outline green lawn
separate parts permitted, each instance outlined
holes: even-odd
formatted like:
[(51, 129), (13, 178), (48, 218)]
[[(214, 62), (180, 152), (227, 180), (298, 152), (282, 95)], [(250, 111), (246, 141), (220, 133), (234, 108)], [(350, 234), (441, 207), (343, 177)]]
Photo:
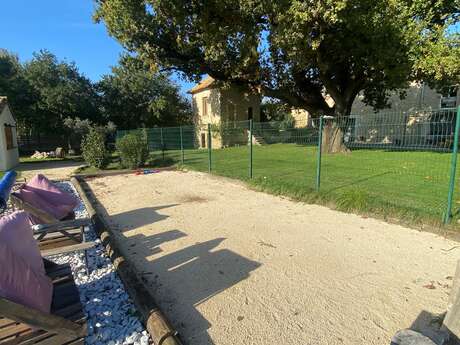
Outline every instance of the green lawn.
[[(414, 224), (423, 223), (438, 226), (446, 206), (451, 154), (444, 153), (404, 151), (400, 152), (377, 150), (357, 150), (347, 154), (323, 155), (322, 161), (321, 188), (318, 194), (315, 189), (317, 152), (316, 147), (291, 144), (276, 144), (264, 146), (255, 146), (253, 153), (253, 180), (248, 179), (249, 167), (249, 154), (246, 146), (212, 150), (212, 172), (220, 175), (244, 180), (257, 189), (276, 194), (285, 195), (298, 200), (323, 204), (345, 211), (354, 211), (364, 214), (370, 214), (393, 219), (403, 223)], [(207, 150), (186, 150), (184, 155), (186, 168), (202, 171), (208, 171), (208, 157)], [(180, 151), (166, 151), (164, 155), (164, 164), (180, 163)], [(460, 194), (455, 192), (454, 208), (460, 205)], [(163, 161), (162, 153), (153, 153), (157, 161)]]

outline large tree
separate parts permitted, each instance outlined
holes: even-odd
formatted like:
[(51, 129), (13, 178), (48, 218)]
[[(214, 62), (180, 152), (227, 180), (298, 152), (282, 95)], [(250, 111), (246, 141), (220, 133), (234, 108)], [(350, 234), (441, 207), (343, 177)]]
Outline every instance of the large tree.
[[(305, 109), (315, 116), (324, 115), (348, 116), (353, 102), (359, 92), (364, 94), (364, 102), (377, 108), (385, 107), (389, 91), (406, 87), (412, 79), (426, 75), (433, 77), (423, 60), (424, 56), (443, 46), (455, 47), (458, 52), (458, 37), (444, 35), (446, 27), (458, 21), (459, 0), (223, 0), (216, 1), (193, 0), (96, 0), (96, 19), (105, 22), (109, 32), (129, 50), (137, 52), (143, 59), (162, 68), (176, 70), (195, 80), (205, 73), (219, 80), (238, 84), (262, 91), (264, 95), (279, 99), (293, 106)], [(330, 95), (335, 102), (331, 108), (325, 101), (324, 94)], [(437, 80), (443, 79), (448, 72), (438, 68)], [(437, 53), (430, 61), (442, 61)]]
[(147, 64), (139, 59), (128, 55), (123, 55), (118, 65), (112, 68), (112, 73), (104, 76), (98, 84), (97, 88), (100, 94), (102, 111), (107, 119), (114, 122), (118, 128), (125, 129), (159, 126), (172, 126), (192, 123), (192, 113), (190, 104), (180, 93), (178, 86), (171, 82), (166, 74), (151, 70)]
[(79, 117), (83, 119), (89, 119), (99, 122), (99, 116), (97, 94), (90, 80), (80, 73), (74, 63), (65, 61), (58, 61), (55, 55), (45, 50), (34, 54), (33, 59), (24, 64), (24, 77), (27, 81), (31, 91), (35, 96), (36, 101), (33, 103), (28, 122), (35, 133), (44, 134), (64, 134), (65, 130), (63, 124), (64, 119), (69, 117), (74, 118)]
[(31, 121), (31, 117), (30, 117), (32, 106), (36, 100), (35, 96), (28, 81), (25, 77), (23, 67), (19, 60), (18, 56), (0, 48), (0, 96), (7, 96), (10, 104), (13, 110), (19, 126), (21, 130), (30, 127)]

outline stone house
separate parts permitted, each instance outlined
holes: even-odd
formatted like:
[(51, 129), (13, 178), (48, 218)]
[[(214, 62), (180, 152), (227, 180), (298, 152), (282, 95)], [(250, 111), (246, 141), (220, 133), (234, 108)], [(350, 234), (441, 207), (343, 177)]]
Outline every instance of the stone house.
[(362, 102), (363, 96), (359, 95), (354, 102), (347, 130), (349, 140), (359, 144), (380, 144), (411, 147), (436, 146), (449, 145), (450, 138), (453, 132), (455, 119), (455, 108), (460, 105), (460, 91), (458, 87), (447, 87), (442, 94), (431, 88), (426, 84), (413, 82), (408, 89), (404, 90), (407, 96), (401, 100), (398, 92), (393, 92), (389, 99), (390, 108), (375, 112), (371, 107), (366, 105)]
[[(195, 118), (195, 123), (198, 129), (196, 133), (199, 147), (203, 148), (207, 147), (208, 134), (207, 131), (207, 124), (211, 124), (212, 130), (212, 144), (213, 148), (219, 148), (241, 143), (243, 145), (243, 138), (247, 129), (247, 121), (251, 119), (256, 122), (259, 122), (261, 118), (260, 109), (261, 95), (257, 93), (252, 93), (243, 90), (236, 86), (224, 87), (211, 77), (208, 76), (188, 92), (192, 95), (192, 106)], [(227, 126), (241, 127), (241, 130), (225, 131), (219, 130)], [(225, 136), (225, 132), (230, 134)], [(240, 123), (237, 121), (246, 121)]]
[[(456, 87), (448, 87), (442, 94), (431, 88), (426, 84), (413, 82), (405, 91), (406, 95), (405, 99), (400, 99), (398, 91), (393, 92), (389, 98), (390, 108), (375, 112), (373, 108), (364, 104), (362, 94), (358, 95), (353, 104), (350, 117), (347, 121), (345, 140), (361, 145), (378, 144), (391, 144), (399, 146), (420, 146), (438, 144), (432, 141), (445, 141), (452, 131), (455, 118), (455, 111), (450, 109), (454, 109), (460, 105), (460, 89)], [(300, 109), (293, 109), (291, 113), (295, 120), (295, 127), (310, 127), (312, 123), (311, 116), (307, 111)], [(327, 101), (329, 105), (333, 106), (333, 100), (329, 97)]]
[(16, 122), (7, 102), (7, 97), (0, 97), (0, 171), (5, 171), (13, 168), (19, 164), (19, 156), (17, 140)]

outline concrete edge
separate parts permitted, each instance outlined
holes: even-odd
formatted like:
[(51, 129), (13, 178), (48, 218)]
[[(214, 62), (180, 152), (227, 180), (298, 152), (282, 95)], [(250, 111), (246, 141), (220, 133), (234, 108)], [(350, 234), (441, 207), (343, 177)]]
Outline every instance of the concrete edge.
[(137, 309), (140, 313), (144, 324), (152, 339), (156, 345), (183, 345), (177, 333), (172, 327), (170, 323), (157, 305), (154, 298), (139, 278), (133, 265), (127, 260), (126, 260), (118, 246), (117, 242), (111, 235), (112, 231), (106, 221), (97, 212), (94, 203), (96, 199), (91, 189), (82, 176), (75, 176), (71, 178), (71, 182), (79, 193), (84, 203), (95, 228), (96, 232), (100, 238), (105, 249), (110, 258), (128, 293), (132, 298)]

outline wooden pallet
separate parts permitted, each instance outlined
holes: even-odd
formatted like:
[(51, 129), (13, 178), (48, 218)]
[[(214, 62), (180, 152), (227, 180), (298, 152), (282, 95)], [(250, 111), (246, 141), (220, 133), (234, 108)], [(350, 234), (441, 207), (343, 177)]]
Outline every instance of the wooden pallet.
[(0, 344), (5, 345), (17, 345), (15, 344), (28, 345), (34, 344), (45, 345), (84, 344), (84, 338), (86, 335), (86, 318), (79, 297), (79, 293), (74, 281), (69, 264), (59, 265), (55, 264), (45, 259), (45, 266), (47, 274), (53, 281), (53, 297), (50, 315), (27, 307), (9, 301), (5, 299), (0, 298)]

